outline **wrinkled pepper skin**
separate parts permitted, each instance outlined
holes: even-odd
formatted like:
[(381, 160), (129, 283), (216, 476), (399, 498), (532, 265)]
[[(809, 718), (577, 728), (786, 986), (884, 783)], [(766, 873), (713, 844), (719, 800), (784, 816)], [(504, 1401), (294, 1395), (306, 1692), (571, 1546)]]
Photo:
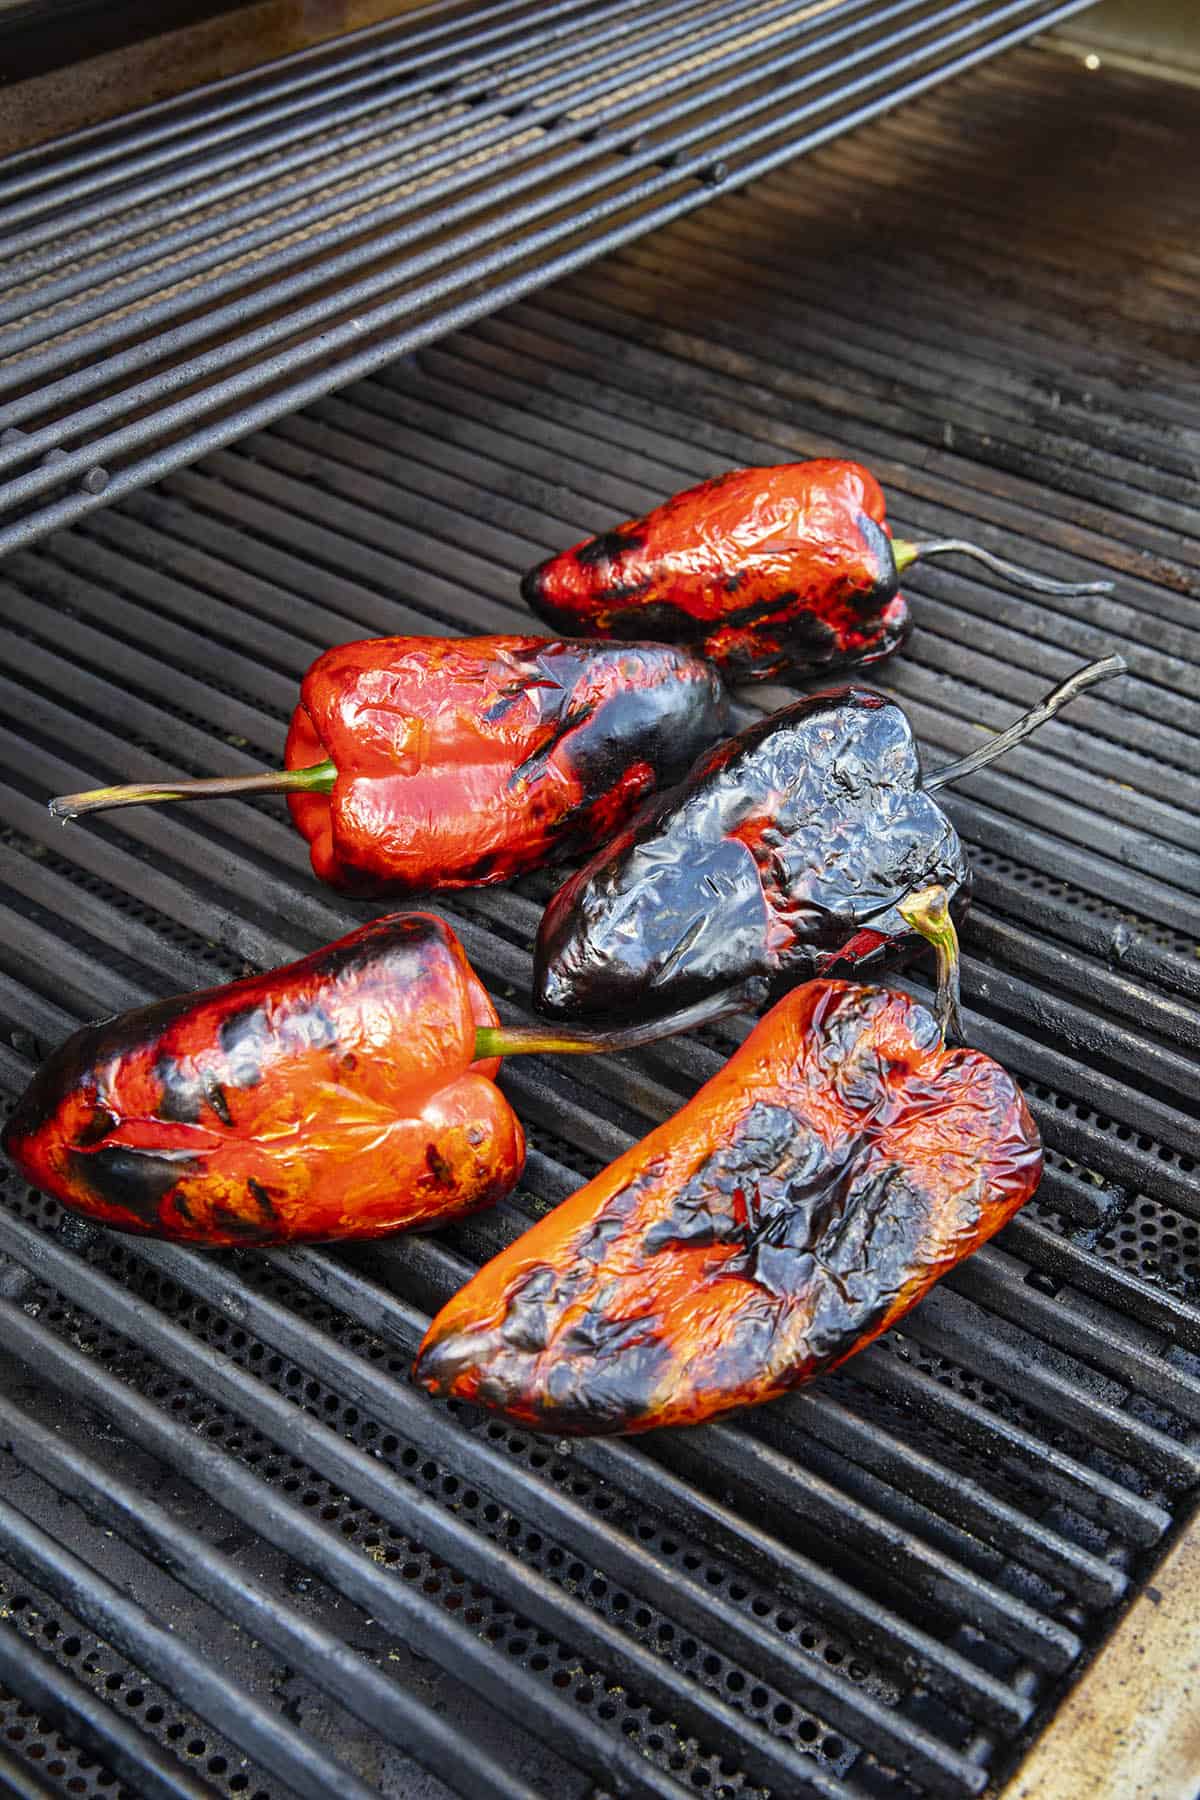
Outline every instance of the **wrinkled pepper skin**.
[(218, 988), (166, 1000), (79, 1030), (42, 1066), (6, 1127), (3, 1148), (26, 1177), (75, 1213), (117, 1229), (206, 1245), (262, 1246), (299, 1240), (366, 1237), (455, 1216), (493, 1202), (514, 1185), (524, 1161), (523, 1130), (493, 1081), (498, 1061), (474, 1063), (476, 1027), (498, 1022), (490, 1001), (449, 927), (429, 914), (411, 913), (382, 918), (294, 964)]
[(867, 690), (844, 689), (811, 695), (751, 726), (699, 760), (681, 784), (653, 798), (614, 839), (559, 889), (543, 916), (534, 956), (534, 1006), (549, 1017), (623, 1016), (665, 1010), (751, 978), (801, 980), (826, 973), (841, 961), (862, 969), (920, 941), (897, 909), (904, 897), (935, 883), (945, 888), (953, 914), (962, 915), (970, 893), (970, 867), (957, 833), (931, 793), (923, 792), (918, 755), (909, 722), (898, 704)]
[(661, 780), (680, 771), (723, 731), (727, 705), (719, 677), (701, 658), (668, 645), (570, 643), (531, 637), (436, 639), (409, 637), (352, 642), (324, 653), (306, 674), (286, 745), (285, 766), (298, 770), (330, 759), (338, 770), (332, 792), (290, 794), (292, 820), (310, 843), (313, 870), (324, 881), (359, 894), (404, 893), (495, 883), (589, 848), (612, 833)]
[(736, 681), (782, 675), (822, 675), (875, 661), (899, 649), (911, 629), (907, 602), (900, 596), (882, 492), (871, 473), (853, 461), (825, 460), (732, 471), (677, 495), (644, 516), (575, 546), (526, 573), (521, 592), (532, 609), (556, 630), (602, 636), (644, 636), (694, 645)]
[(524, 1426), (553, 1433), (602, 1434), (693, 1423), (785, 1393), (844, 1361), (902, 1318), (936, 1280), (994, 1234), (1034, 1192), (1042, 1170), (1039, 1137), (1018, 1088), (998, 1065), (972, 1049), (947, 1050), (931, 1015), (904, 994), (827, 979), (794, 990), (768, 1014), (722, 1070), (681, 1110), (487, 1264), (437, 1315), (419, 1352), (414, 1377), (435, 1395), (483, 1403)]

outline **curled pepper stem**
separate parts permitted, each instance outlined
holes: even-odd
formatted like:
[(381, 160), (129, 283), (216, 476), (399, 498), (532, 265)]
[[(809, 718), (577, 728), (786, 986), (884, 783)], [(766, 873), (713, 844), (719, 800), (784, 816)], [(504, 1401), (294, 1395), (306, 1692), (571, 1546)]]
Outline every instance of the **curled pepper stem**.
[(1053, 690), (1036, 706), (986, 743), (967, 755), (943, 766), (924, 778), (922, 785), (926, 791), (935, 790), (989, 764), (1029, 736), (1067, 704), (1087, 689), (1120, 674), (1127, 672), (1128, 666), (1120, 655), (1115, 654), (1086, 665)]
[(972, 557), (1016, 585), (1038, 593), (1067, 597), (1110, 593), (1114, 585), (1111, 581), (1067, 582), (1043, 576), (1009, 561), (982, 547), (960, 539), (944, 539), (916, 543), (900, 540), (893, 540), (892, 551), (897, 571), (902, 572), (914, 562), (942, 555), (956, 553)]
[(328, 760), (305, 768), (266, 772), (256, 775), (188, 780), (176, 783), (138, 783), (96, 789), (54, 798), (47, 805), (52, 816), (65, 821), (91, 812), (126, 806), (231, 797), (263, 793), (330, 793), (334, 787), (337, 771), (333, 761)]
[(745, 1009), (751, 998), (746, 988), (721, 992), (652, 1021), (604, 1030), (590, 1030), (585, 1027), (543, 1025), (480, 1027), (476, 1031), (475, 1060), (483, 1060), (517, 1054), (557, 1053), (562, 1054), (610, 1053), (635, 1049), (730, 1016)]
[(926, 939), (934, 948), (937, 968), (937, 992), (935, 1014), (944, 1037), (962, 1036), (960, 977), (960, 946), (945, 887), (934, 885), (908, 896), (899, 903), (898, 909), (908, 925)]

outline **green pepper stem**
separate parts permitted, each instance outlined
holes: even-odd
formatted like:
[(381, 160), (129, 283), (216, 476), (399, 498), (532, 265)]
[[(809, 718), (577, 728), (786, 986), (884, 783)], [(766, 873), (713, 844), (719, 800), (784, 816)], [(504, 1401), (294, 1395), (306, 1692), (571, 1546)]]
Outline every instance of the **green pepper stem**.
[(746, 988), (724, 991), (653, 1021), (602, 1030), (590, 1030), (585, 1027), (543, 1025), (479, 1027), (476, 1033), (475, 1060), (482, 1060), (518, 1054), (578, 1054), (609, 1053), (635, 1049), (722, 1019), (744, 1010), (750, 1001)]
[(1043, 594), (1070, 597), (1110, 593), (1114, 585), (1111, 581), (1067, 582), (1043, 576), (1000, 557), (982, 547), (963, 540), (946, 539), (916, 543), (900, 540), (893, 540), (892, 551), (897, 572), (902, 572), (914, 562), (945, 554), (957, 553), (972, 557), (1018, 586)]
[(90, 812), (125, 806), (231, 797), (262, 793), (330, 793), (334, 787), (337, 771), (333, 761), (327, 760), (305, 768), (266, 772), (256, 775), (188, 780), (177, 783), (140, 783), (97, 789), (53, 798), (48, 804), (51, 815), (65, 821)]
[(1087, 689), (1120, 674), (1127, 672), (1128, 666), (1122, 656), (1115, 654), (1086, 665), (1052, 691), (1036, 706), (986, 743), (965, 756), (943, 766), (924, 778), (922, 785), (926, 791), (933, 791), (992, 762), (1029, 736), (1067, 704)]
[(945, 887), (930, 886), (899, 901), (898, 910), (908, 925), (927, 940), (934, 948), (937, 968), (937, 993), (935, 1015), (944, 1036), (962, 1036), (959, 942)]

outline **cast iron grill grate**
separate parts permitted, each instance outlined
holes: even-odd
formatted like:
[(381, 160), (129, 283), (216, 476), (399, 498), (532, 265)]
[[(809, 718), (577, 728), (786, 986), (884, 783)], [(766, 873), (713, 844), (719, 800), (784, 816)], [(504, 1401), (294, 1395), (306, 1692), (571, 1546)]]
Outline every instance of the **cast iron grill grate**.
[[(924, 534), (1014, 534), (1046, 573), (1116, 570), (1114, 596), (1051, 608), (942, 567), (920, 575), (915, 644), (878, 682), (905, 700), (934, 761), (957, 753), (1088, 655), (1118, 647), (1134, 670), (952, 802), (980, 872), (965, 975), (971, 1034), (1024, 1080), (1050, 1149), (1042, 1196), (892, 1335), (817, 1388), (737, 1422), (632, 1444), (539, 1442), (464, 1409), (435, 1408), (404, 1381), (421, 1321), (480, 1260), (626, 1144), (714, 1067), (728, 1031), (577, 1069), (514, 1065), (504, 1079), (531, 1131), (528, 1173), (509, 1204), (455, 1229), (364, 1249), (210, 1258), (83, 1229), (6, 1175), (0, 1225), (0, 1444), (0, 1683), (30, 1710), (0, 1746), (49, 1791), (322, 1794), (340, 1757), (369, 1789), (410, 1797), (462, 1793), (963, 1796), (999, 1777), (1190, 1510), (1200, 1469), (1197, 1145), (1196, 798), (1181, 777), (1200, 731), (1200, 637), (1190, 620), (1200, 552), (1183, 476), (1199, 424), (1182, 378), (1198, 127), (1184, 93), (1027, 51), (669, 229), (60, 533), (0, 566), (4, 853), (0, 863), (0, 1078), (10, 1092), (78, 1018), (287, 958), (366, 915), (311, 884), (305, 850), (272, 804), (112, 815), (64, 833), (44, 812), (46, 794), (138, 774), (249, 769), (276, 760), (297, 675), (325, 643), (375, 630), (525, 629), (514, 577), (545, 551), (721, 466), (851, 447), (881, 472), (896, 519)], [(445, 905), (494, 992), (520, 1005), (546, 875)], [(91, 1741), (52, 1738), (84, 1679), (85, 1641), (103, 1675)], [(1179, 173), (1146, 198), (1141, 146), (1148, 115)], [(1090, 185), (1103, 162), (1110, 219), (1099, 235)]]
[(0, 174), (0, 550), (13, 548), (238, 437), (668, 220), (701, 206), (717, 188), (749, 179), (1083, 9), (1088, 0), (850, 0), (602, 0), (496, 0), (496, 4), (431, 6), (121, 121), (5, 160)]

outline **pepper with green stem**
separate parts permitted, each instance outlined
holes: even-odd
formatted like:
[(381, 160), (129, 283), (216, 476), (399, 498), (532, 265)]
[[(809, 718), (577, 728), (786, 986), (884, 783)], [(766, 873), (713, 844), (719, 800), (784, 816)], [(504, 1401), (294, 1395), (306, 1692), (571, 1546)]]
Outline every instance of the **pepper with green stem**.
[(934, 791), (1003, 755), (1082, 691), (1125, 670), (1123, 659), (1113, 656), (1086, 666), (985, 746), (923, 777), (910, 723), (898, 703), (870, 690), (848, 688), (814, 694), (752, 725), (697, 761), (682, 783), (649, 802), (613, 841), (559, 889), (543, 916), (535, 951), (534, 1006), (549, 1018), (620, 1019), (666, 1011), (757, 977), (778, 985), (850, 968), (859, 974), (925, 938), (938, 952), (939, 1021), (954, 1029), (958, 1005), (957, 922), (968, 905), (972, 877), (966, 851)]
[(1037, 574), (975, 544), (953, 538), (915, 542), (892, 539), (882, 490), (871, 472), (854, 461), (828, 458), (727, 472), (675, 496), (641, 518), (625, 522), (550, 558), (524, 576), (521, 592), (535, 613), (559, 631), (603, 637), (646, 636), (698, 648), (735, 681), (773, 677), (821, 677), (877, 661), (901, 648), (911, 629), (909, 604), (899, 591), (900, 575), (916, 562), (947, 554), (964, 554), (1029, 591), (1068, 597), (1111, 591), (1108, 581), (1064, 582)]

